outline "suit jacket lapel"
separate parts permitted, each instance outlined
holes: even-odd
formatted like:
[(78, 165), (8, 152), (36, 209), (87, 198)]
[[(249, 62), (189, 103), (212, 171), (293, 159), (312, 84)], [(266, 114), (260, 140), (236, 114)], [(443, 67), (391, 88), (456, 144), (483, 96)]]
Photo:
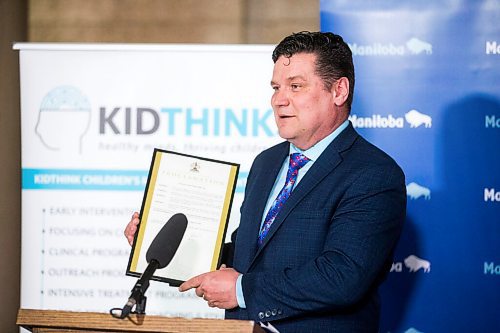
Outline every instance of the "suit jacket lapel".
[(256, 188), (253, 192), (258, 194), (249, 199), (254, 203), (256, 209), (252, 209), (253, 215), (247, 220), (255, 222), (251, 227), (250, 235), (251, 235), (255, 238), (247, 241), (254, 246), (249, 247), (250, 253), (250, 258), (253, 258), (258, 249), (257, 240), (260, 229), (260, 225), (269, 194), (273, 187), (284, 160), (289, 154), (289, 142), (284, 142), (279, 146), (277, 150), (266, 163), (269, 167), (269, 169), (265, 170), (259, 178), (258, 183), (255, 184)]
[(257, 197), (258, 198), (253, 198), (255, 205), (256, 209), (254, 211), (257, 215), (259, 222), (260, 222), (264, 210), (268, 199), (269, 194), (273, 187), (284, 160), (287, 156), (289, 152), (289, 143), (284, 143), (278, 150), (269, 160), (267, 164), (270, 168), (265, 171), (260, 179), (260, 184), (257, 184), (258, 188), (257, 194), (258, 193), (262, 194)]
[[(286, 218), (289, 214), (304, 197), (309, 193), (329, 174), (342, 162), (341, 152), (350, 148), (358, 135), (350, 123), (349, 125), (325, 150), (292, 192), (292, 193), (281, 210), (278, 214), (261, 246), (257, 251), (251, 264), (264, 248), (284, 222)], [(278, 169), (273, 179), (268, 191), (263, 193), (269, 193), (277, 175)], [(258, 207), (262, 214), (263, 207)], [(267, 201), (267, 196), (264, 200), (264, 206)]]

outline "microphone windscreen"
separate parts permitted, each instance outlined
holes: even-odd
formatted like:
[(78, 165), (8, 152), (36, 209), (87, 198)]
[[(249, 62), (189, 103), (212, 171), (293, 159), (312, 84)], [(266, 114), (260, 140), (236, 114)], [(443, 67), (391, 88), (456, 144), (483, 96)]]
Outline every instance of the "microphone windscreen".
[(158, 268), (160, 269), (167, 266), (173, 258), (180, 244), (186, 230), (188, 222), (186, 216), (181, 213), (177, 213), (170, 218), (153, 240), (146, 254), (146, 259), (149, 264), (152, 259), (156, 260), (159, 264)]

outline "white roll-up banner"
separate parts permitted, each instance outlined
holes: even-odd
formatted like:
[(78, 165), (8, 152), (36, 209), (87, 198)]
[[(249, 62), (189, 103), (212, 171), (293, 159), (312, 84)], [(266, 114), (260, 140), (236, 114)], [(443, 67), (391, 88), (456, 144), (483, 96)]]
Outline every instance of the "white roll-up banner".
[[(124, 306), (136, 279), (125, 275), (131, 249), (122, 233), (134, 210), (139, 212), (154, 148), (158, 148), (241, 164), (227, 235), (227, 239), (237, 226), (245, 182), (253, 158), (261, 151), (279, 141), (270, 104), (272, 90), (270, 85), (273, 63), (271, 59), (272, 45), (249, 45), (57, 44), (21, 43), (14, 46), (20, 53), (22, 148), (22, 262), (21, 307), (25, 308), (107, 312), (110, 308)], [(223, 311), (210, 308), (192, 292), (182, 293), (164, 283), (153, 282), (146, 294), (148, 298), (146, 312), (150, 314), (191, 317), (223, 317)]]

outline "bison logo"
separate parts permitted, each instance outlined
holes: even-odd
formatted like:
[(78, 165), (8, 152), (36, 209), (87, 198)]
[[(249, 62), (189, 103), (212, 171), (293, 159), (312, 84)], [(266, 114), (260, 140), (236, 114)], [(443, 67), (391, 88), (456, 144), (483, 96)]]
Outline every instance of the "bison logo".
[(407, 194), (410, 198), (411, 199), (415, 200), (421, 197), (424, 197), (424, 199), (429, 200), (431, 197), (431, 193), (430, 189), (420, 185), (414, 182), (412, 182), (406, 186)]
[(424, 333), (420, 331), (419, 331), (416, 329), (412, 327), (410, 328), (403, 333)]
[(421, 40), (417, 38), (412, 38), (406, 42), (406, 46), (410, 51), (413, 54), (419, 54), (423, 52), (425, 52), (425, 54), (432, 54), (432, 45), (429, 43)]
[(411, 255), (404, 259), (404, 263), (406, 267), (411, 271), (409, 272), (415, 272), (421, 269), (426, 273), (430, 272), (430, 265), (431, 265), (429, 261), (422, 259), (414, 255)]
[(419, 112), (416, 110), (411, 110), (405, 114), (405, 118), (408, 123), (409, 123), (411, 128), (415, 128), (420, 126), (423, 124), (426, 128), (430, 128), (432, 125), (432, 118), (429, 116)]

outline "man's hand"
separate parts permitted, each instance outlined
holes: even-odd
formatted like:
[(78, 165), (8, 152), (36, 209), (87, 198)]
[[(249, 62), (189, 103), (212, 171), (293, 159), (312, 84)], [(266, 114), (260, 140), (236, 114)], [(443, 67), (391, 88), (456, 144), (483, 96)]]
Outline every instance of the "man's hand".
[(217, 307), (223, 309), (231, 309), (238, 306), (236, 295), (236, 281), (240, 273), (231, 268), (227, 268), (223, 265), (219, 270), (202, 274), (194, 277), (185, 282), (179, 287), (179, 291), (183, 292), (193, 288), (195, 288), (196, 295), (203, 298), (207, 302), (210, 307)]
[(127, 225), (124, 231), (124, 234), (128, 241), (131, 246), (133, 243), (134, 238), (135, 234), (137, 231), (137, 227), (140, 221), (139, 218), (139, 214), (138, 212), (134, 212), (130, 221)]

